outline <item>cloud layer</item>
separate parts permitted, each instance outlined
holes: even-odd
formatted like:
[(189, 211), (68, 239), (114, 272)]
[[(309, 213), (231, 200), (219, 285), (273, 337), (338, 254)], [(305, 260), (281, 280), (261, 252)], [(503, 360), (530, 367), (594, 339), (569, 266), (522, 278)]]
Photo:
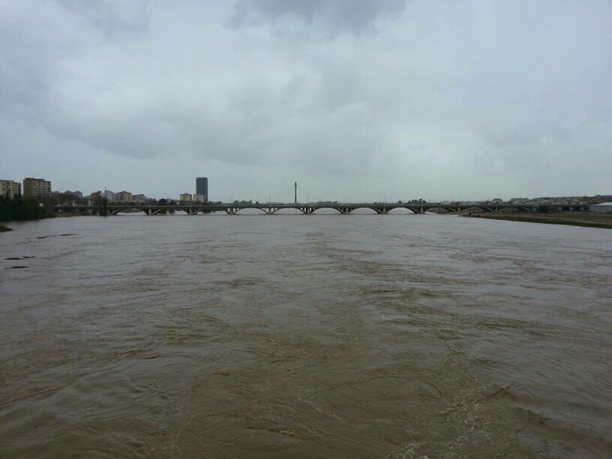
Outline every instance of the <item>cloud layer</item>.
[[(239, 0), (234, 3), (189, 1), (172, 4), (140, 2), (14, 1), (0, 3), (0, 140), (0, 164), (3, 174), (34, 175), (35, 164), (52, 164), (39, 172), (74, 189), (85, 185), (71, 183), (66, 169), (77, 157), (85, 170), (103, 157), (122, 166), (138, 161), (149, 174), (183, 174), (196, 169), (214, 171), (222, 193), (239, 195), (260, 194), (280, 186), (291, 176), (313, 184), (324, 194), (349, 193), (359, 200), (384, 191), (405, 198), (420, 196), (442, 198), (452, 193), (472, 197), (610, 192), (612, 129), (612, 4), (602, 0), (579, 6), (574, 2), (483, 2), (369, 1), (321, 1)], [(120, 188), (152, 189), (150, 180), (122, 174)], [(160, 195), (189, 190), (186, 184), (163, 184), (160, 189), (147, 191)], [(230, 178), (256, 172), (268, 183)], [(110, 180), (88, 171), (87, 182)]]

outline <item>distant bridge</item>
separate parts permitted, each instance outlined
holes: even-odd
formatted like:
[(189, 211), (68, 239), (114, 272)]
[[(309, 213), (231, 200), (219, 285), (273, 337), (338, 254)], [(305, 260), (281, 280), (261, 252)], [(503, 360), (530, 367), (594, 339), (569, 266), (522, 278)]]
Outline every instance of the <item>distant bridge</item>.
[(128, 204), (114, 203), (103, 206), (71, 206), (59, 205), (54, 208), (55, 212), (81, 213), (95, 215), (117, 215), (121, 213), (143, 212), (147, 215), (155, 215), (166, 214), (170, 212), (182, 211), (189, 215), (194, 215), (202, 213), (224, 212), (230, 215), (235, 215), (245, 209), (256, 209), (268, 215), (273, 215), (284, 209), (295, 209), (306, 215), (312, 214), (321, 209), (332, 209), (343, 215), (347, 215), (358, 209), (370, 209), (379, 214), (388, 214), (396, 209), (406, 209), (416, 214), (423, 214), (430, 211), (443, 211), (456, 214), (471, 209), (488, 213), (502, 212), (508, 210), (512, 210), (524, 212), (535, 212), (544, 208), (551, 211), (587, 211), (590, 206), (586, 204), (576, 204), (566, 203), (545, 205), (535, 204), (513, 204), (509, 203), (489, 204), (462, 204), (422, 203), (330, 203), (254, 204), (214, 204), (210, 203), (165, 205), (147, 204)]

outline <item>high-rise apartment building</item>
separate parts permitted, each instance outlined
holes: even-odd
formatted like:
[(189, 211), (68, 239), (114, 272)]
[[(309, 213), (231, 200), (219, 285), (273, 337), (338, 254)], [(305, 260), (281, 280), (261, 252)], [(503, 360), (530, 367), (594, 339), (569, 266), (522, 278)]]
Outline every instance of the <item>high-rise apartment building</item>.
[(11, 199), (16, 196), (21, 194), (21, 183), (10, 180), (0, 180), (0, 197), (3, 197)]
[(23, 181), (23, 193), (25, 197), (32, 197), (43, 200), (51, 197), (51, 182), (45, 180), (41, 178), (25, 178)]
[(201, 195), (203, 196), (203, 200), (204, 202), (208, 202), (208, 178), (206, 177), (197, 177), (196, 180), (196, 194)]

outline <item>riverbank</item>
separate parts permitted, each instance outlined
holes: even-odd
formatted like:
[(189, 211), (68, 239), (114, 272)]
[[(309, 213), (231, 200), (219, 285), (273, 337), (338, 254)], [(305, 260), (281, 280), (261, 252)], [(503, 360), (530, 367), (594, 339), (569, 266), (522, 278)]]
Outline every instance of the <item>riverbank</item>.
[(12, 231), (12, 228), (6, 226), (2, 224), (0, 224), (0, 232), (5, 232)]
[(612, 229), (612, 214), (573, 213), (556, 213), (550, 214), (534, 213), (509, 213), (481, 214), (463, 215), (474, 218), (483, 218), (497, 220), (502, 220), (524, 222), (578, 226), (586, 227), (607, 228)]

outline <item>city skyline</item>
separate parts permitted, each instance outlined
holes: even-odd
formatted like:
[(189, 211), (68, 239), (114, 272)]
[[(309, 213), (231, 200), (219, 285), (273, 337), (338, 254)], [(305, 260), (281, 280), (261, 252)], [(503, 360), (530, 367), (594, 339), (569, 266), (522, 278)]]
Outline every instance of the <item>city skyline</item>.
[[(17, 180), (0, 179), (2, 194), (8, 193), (8, 188), (12, 182), (13, 186), (9, 193), (11, 197), (22, 192), (25, 197), (30, 196), (45, 199), (57, 194), (75, 194), (80, 198), (90, 198), (96, 195), (101, 195), (112, 201), (123, 202), (165, 199), (177, 201), (209, 202), (208, 187), (208, 177), (194, 177), (196, 183), (193, 192), (188, 191), (180, 193), (176, 196), (166, 195), (148, 195), (126, 190), (124, 186), (122, 191), (115, 191), (109, 188), (82, 191), (75, 189), (51, 189), (51, 181), (44, 178), (37, 178), (25, 177), (23, 181)], [(290, 195), (298, 202), (385, 202), (392, 203), (396, 201), (393, 197), (389, 198), (385, 192), (368, 200), (351, 200), (349, 195), (345, 194), (340, 198), (311, 198), (310, 195), (317, 196), (317, 193), (304, 188), (295, 183), (273, 194), (275, 199), (270, 192), (267, 198), (240, 196), (235, 199), (231, 193), (227, 199), (212, 199), (210, 202), (226, 202), (230, 203), (235, 201), (246, 202), (291, 202)], [(405, 202), (419, 200), (430, 202), (485, 202), (498, 201), (503, 202), (518, 201), (522, 202), (529, 201), (538, 202), (549, 198), (562, 200), (566, 198), (585, 198), (589, 202), (604, 202), (602, 200), (612, 201), (612, 194), (599, 193), (595, 195), (582, 194), (574, 195), (565, 194), (532, 196), (524, 195), (505, 198), (490, 195), (473, 199), (463, 199), (459, 193), (456, 199), (454, 194), (448, 199), (428, 199), (420, 197), (401, 197), (396, 200)], [(32, 189), (32, 183), (38, 183), (34, 186), (44, 186), (44, 193)], [(298, 188), (300, 199), (298, 199)], [(598, 200), (594, 198), (602, 198)]]
[(434, 200), (593, 195), (611, 193), (612, 90), (608, 82), (612, 71), (611, 30), (612, 4), (602, 0), (583, 5), (571, 2), (461, 2), (450, 5), (420, 1), (356, 2), (349, 7), (343, 2), (282, 2), (268, 0), (225, 2), (181, 2), (172, 6), (144, 1), (85, 3), (35, 0), (31, 2), (8, 1), (0, 3), (0, 60), (13, 71), (0, 74), (0, 179), (17, 180), (29, 176), (50, 178), (58, 190), (127, 189), (159, 198), (190, 192), (194, 174), (211, 177), (211, 199), (247, 198), (263, 200), (297, 180), (313, 192), (311, 198), (363, 201), (420, 198)]

